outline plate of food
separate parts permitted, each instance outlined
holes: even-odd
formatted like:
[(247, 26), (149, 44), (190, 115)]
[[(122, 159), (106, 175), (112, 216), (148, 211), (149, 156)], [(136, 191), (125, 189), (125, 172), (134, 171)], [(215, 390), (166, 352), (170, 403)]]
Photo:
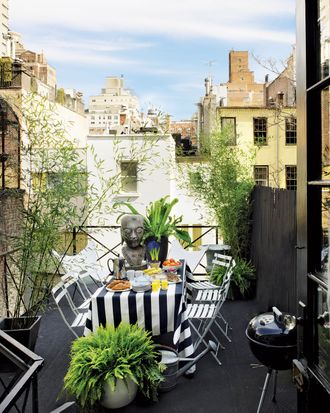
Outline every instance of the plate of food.
[(126, 280), (115, 279), (108, 284), (106, 286), (106, 290), (112, 292), (119, 292), (128, 291), (131, 289), (131, 285), (130, 281)]
[(168, 274), (167, 275), (167, 279), (169, 284), (173, 284), (180, 283), (182, 281), (180, 277), (179, 276), (175, 274), (170, 273)]

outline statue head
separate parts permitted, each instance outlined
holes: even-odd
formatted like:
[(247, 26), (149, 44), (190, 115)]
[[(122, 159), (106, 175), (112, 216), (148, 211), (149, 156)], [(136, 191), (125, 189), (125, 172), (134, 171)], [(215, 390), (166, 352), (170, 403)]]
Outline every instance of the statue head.
[(128, 214), (124, 215), (121, 221), (121, 234), (122, 238), (126, 243), (129, 248), (136, 248), (141, 244), (144, 232), (144, 220), (143, 216), (136, 214)]

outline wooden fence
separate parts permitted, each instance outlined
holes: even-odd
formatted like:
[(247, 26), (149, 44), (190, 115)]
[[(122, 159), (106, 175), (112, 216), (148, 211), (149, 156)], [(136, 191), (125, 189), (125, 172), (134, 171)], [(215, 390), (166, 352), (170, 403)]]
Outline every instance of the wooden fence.
[(276, 189), (258, 186), (253, 193), (253, 216), (251, 250), (251, 259), (257, 270), (257, 289), (256, 296), (258, 304), (258, 310), (261, 312), (270, 310), (272, 306), (276, 306), (282, 311), (286, 311), (294, 313), (296, 308), (296, 248), (296, 192), (284, 189)]

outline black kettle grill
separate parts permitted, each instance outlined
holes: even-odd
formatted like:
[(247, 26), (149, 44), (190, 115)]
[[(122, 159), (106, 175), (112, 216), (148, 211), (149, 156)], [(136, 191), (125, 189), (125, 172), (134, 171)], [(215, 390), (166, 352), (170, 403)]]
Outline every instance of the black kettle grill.
[(278, 370), (282, 370), (291, 369), (292, 361), (296, 356), (297, 343), (296, 318), (289, 314), (283, 313), (274, 306), (271, 312), (261, 314), (253, 318), (248, 325), (245, 333), (249, 341), (250, 348), (255, 357), (264, 365), (268, 368), (268, 369), (258, 407), (257, 413), (261, 411), (262, 406), (271, 375), (273, 370), (275, 370), (275, 379), (274, 386), (273, 401), (276, 401), (276, 386)]

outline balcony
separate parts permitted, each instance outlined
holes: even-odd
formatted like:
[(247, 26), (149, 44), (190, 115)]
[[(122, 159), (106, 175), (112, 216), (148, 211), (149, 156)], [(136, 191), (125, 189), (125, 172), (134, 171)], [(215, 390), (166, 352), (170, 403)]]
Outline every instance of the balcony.
[[(225, 413), (251, 413), (256, 412), (267, 369), (252, 355), (245, 332), (248, 323), (254, 316), (260, 312), (260, 305), (256, 299), (247, 300), (227, 300), (224, 305), (223, 312), (224, 317), (228, 320), (232, 328), (230, 335), (232, 342), (225, 342), (224, 336), (218, 337), (225, 347), (219, 355), (222, 365), (217, 364), (211, 354), (207, 354), (197, 365), (197, 370), (192, 379), (182, 376), (173, 390), (160, 394), (159, 401), (155, 403), (148, 402), (138, 395), (133, 403), (120, 410), (124, 413), (148, 411), (157, 413), (168, 412), (171, 405), (171, 412), (185, 412), (190, 410), (196, 412), (218, 413), (219, 409)], [(63, 380), (68, 368), (69, 353), (74, 337), (66, 326), (52, 298), (47, 301), (42, 318), (36, 346), (34, 351), (44, 363), (42, 368), (38, 375), (38, 392), (30, 392), (27, 401), (26, 412), (32, 412), (33, 403), (38, 398), (40, 412), (51, 412), (71, 400), (62, 393)], [(296, 389), (293, 383), (290, 370), (282, 370), (278, 374), (276, 403), (272, 401), (272, 385), (266, 394), (262, 412), (270, 413), (280, 412), (285, 413), (296, 413)], [(80, 241), (76, 233), (71, 234), (72, 252), (77, 248)], [(7, 385), (13, 377), (9, 374), (1, 374), (2, 385)], [(216, 227), (203, 228), (203, 234), (209, 229), (216, 243), (217, 239)], [(120, 245), (117, 244), (107, 248), (109, 254), (116, 255)], [(81, 411), (76, 405), (70, 405), (66, 411), (71, 412)], [(23, 396), (15, 402), (20, 412), (24, 400)], [(97, 228), (85, 227), (89, 232)], [(93, 411), (107, 411), (100, 408)], [(118, 231), (118, 227), (112, 228)]]

